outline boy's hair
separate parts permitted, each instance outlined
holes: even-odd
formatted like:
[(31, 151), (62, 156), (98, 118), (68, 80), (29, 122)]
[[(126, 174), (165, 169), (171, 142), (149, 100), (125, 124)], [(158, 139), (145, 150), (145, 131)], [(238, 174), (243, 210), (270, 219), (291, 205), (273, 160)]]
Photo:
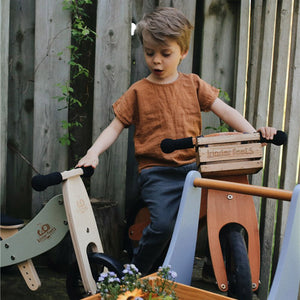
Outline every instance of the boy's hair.
[(161, 7), (156, 9), (152, 12), (143, 16), (142, 20), (137, 24), (137, 33), (143, 45), (143, 32), (146, 31), (151, 34), (152, 38), (158, 42), (164, 44), (166, 43), (166, 37), (175, 40), (180, 47), (182, 53), (188, 52), (191, 33), (193, 27), (188, 20), (181, 11), (175, 8), (169, 7)]

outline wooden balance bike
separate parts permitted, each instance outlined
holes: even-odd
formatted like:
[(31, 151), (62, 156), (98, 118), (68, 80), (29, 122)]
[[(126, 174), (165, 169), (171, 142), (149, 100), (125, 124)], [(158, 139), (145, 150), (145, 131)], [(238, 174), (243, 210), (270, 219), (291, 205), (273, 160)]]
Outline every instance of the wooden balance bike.
[[(164, 261), (164, 265), (170, 264), (178, 274), (178, 282), (190, 285), (199, 224), (206, 220), (210, 253), (214, 273), (219, 289), (232, 297), (243, 300), (252, 299), (252, 293), (259, 288), (260, 262), (260, 248), (258, 224), (252, 195), (257, 195), (279, 199), (290, 200), (292, 193), (279, 190), (265, 188), (249, 185), (247, 175), (255, 173), (262, 169), (262, 142), (270, 142), (262, 139), (259, 133), (248, 134), (234, 133), (222, 133), (202, 137), (173, 140), (164, 140), (161, 145), (163, 151), (167, 153), (180, 149), (195, 147), (199, 172), (193, 171), (188, 174), (185, 185), (174, 231), (167, 255)], [(136, 216), (135, 223), (129, 229), (129, 237), (136, 241), (141, 238), (143, 228), (150, 223), (149, 213), (146, 208), (142, 208)], [(278, 145), (283, 144), (286, 140), (286, 134), (279, 131), (272, 142)], [(236, 187), (242, 186), (242, 189), (232, 189), (232, 185)], [(200, 189), (195, 187), (202, 187), (202, 194)]]
[[(62, 183), (63, 194), (53, 197), (33, 219), (25, 226), (22, 221), (6, 223), (3, 220), (7, 218), (1, 218), (0, 235), (1, 267), (17, 264), (20, 271), (26, 283), (30, 289), (34, 291), (38, 289), (41, 284), (40, 280), (31, 259), (49, 250), (60, 242), (64, 237), (69, 229), (77, 261), (75, 265), (78, 271), (74, 273), (74, 266), (72, 266), (67, 278), (67, 291), (71, 300), (80, 299), (87, 295), (96, 294), (96, 281), (100, 272), (106, 267), (122, 276), (123, 266), (119, 263), (103, 253), (103, 249), (94, 215), (89, 198), (82, 180), (80, 176), (91, 176), (93, 173), (93, 167), (75, 169), (61, 173), (57, 172), (46, 175), (38, 175), (32, 178), (32, 185), (34, 189), (41, 191), (51, 185)], [(100, 270), (94, 269), (96, 265)]]

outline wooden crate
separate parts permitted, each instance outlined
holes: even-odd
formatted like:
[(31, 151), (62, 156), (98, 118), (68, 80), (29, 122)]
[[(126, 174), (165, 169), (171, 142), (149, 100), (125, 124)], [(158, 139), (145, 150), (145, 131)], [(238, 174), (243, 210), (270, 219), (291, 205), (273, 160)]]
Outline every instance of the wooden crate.
[(262, 157), (263, 153), (260, 141), (260, 134), (258, 133), (249, 134), (235, 133), (223, 133), (219, 134), (216, 134), (203, 137), (197, 137), (196, 145), (197, 151), (197, 163), (199, 171), (203, 177), (211, 177), (226, 176), (244, 174), (250, 174), (257, 173), (263, 166)]

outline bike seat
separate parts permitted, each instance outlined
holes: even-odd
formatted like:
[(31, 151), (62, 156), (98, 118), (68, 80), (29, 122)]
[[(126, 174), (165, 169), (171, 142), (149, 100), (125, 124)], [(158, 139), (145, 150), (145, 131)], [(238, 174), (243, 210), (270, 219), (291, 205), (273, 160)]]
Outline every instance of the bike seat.
[(2, 214), (1, 213), (0, 222), (0, 228), (5, 229), (12, 229), (21, 228), (25, 225), (24, 224), (23, 220), (22, 220), (12, 217)]

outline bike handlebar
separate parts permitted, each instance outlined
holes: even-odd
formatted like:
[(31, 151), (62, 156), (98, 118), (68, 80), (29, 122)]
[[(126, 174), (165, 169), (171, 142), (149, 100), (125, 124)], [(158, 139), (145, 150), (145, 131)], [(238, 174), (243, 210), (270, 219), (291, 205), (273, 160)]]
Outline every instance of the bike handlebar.
[[(165, 153), (171, 153), (174, 151), (182, 149), (186, 149), (195, 147), (195, 145), (193, 141), (193, 137), (187, 137), (189, 138), (173, 139), (165, 139), (161, 142), (160, 146), (162, 151)], [(260, 142), (263, 143), (271, 143), (278, 146), (283, 145), (286, 143), (287, 139), (287, 135), (285, 132), (278, 130), (276, 134), (274, 136), (272, 140), (268, 140), (262, 137), (261, 132), (260, 135)]]
[(55, 172), (45, 175), (43, 175), (39, 174), (33, 177), (31, 181), (32, 188), (37, 191), (42, 191), (46, 189), (47, 187), (59, 184), (64, 180), (71, 177), (76, 175), (80, 175), (83, 177), (88, 177), (92, 176), (94, 172), (94, 168), (90, 166), (89, 167), (85, 167), (79, 168), (73, 170), (67, 171), (61, 173), (59, 172)]
[(290, 201), (292, 196), (293, 191), (279, 189), (267, 187), (258, 186), (247, 184), (240, 183), (221, 180), (212, 179), (204, 178), (195, 178), (193, 183), (195, 187), (200, 187), (204, 188), (224, 191), (250, 195), (263, 197), (272, 198), (280, 200)]

